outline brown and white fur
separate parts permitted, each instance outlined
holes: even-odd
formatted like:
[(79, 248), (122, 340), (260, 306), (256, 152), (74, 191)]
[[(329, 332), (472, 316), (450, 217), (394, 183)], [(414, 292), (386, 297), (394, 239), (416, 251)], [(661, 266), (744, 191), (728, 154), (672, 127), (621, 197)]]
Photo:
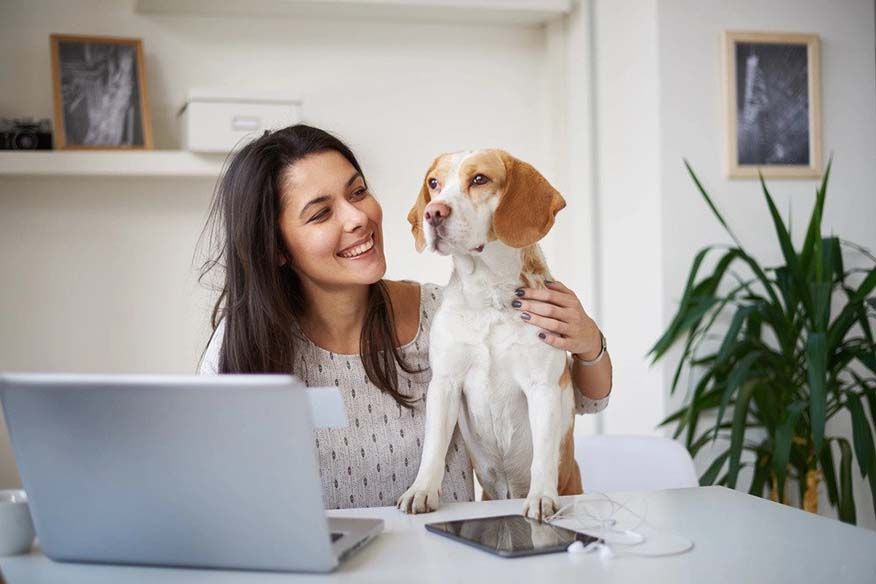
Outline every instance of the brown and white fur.
[(426, 248), (453, 259), (454, 270), (431, 326), (430, 347), (431, 380), (426, 397), (425, 439), (420, 467), (414, 483), (398, 500), (399, 509), (417, 514), (437, 509), (448, 446), (457, 421), (486, 499), (526, 498), (522, 513), (540, 520), (558, 510), (558, 495), (582, 493), (580, 474), (573, 454), (574, 396), (566, 353), (541, 341), (538, 329), (520, 319), (520, 312), (510, 306), (520, 286), (542, 288), (551, 277), (537, 242), (551, 229), (556, 213), (566, 205), (561, 195), (530, 165), (499, 150), (482, 150), (440, 155), (428, 170), (416, 203), (408, 215), (418, 252)]

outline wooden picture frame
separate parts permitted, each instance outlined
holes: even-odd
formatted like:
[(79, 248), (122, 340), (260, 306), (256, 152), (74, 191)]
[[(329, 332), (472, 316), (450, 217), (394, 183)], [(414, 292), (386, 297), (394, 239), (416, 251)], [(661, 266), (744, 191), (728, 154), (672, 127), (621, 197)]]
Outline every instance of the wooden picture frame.
[(77, 150), (149, 150), (153, 148), (151, 121), (149, 112), (142, 39), (93, 36), (51, 34), (50, 39), (53, 83), (55, 148)]
[(767, 178), (815, 178), (822, 174), (820, 74), (820, 38), (813, 34), (725, 31), (723, 35), (724, 87), (726, 110), (726, 173), (730, 178), (757, 177), (759, 171)]

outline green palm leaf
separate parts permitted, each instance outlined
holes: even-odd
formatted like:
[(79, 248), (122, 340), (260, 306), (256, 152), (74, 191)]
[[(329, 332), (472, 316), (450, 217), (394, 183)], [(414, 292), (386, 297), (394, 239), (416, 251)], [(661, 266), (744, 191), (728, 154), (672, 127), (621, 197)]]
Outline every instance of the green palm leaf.
[(852, 524), (856, 524), (856, 513), (852, 480), (852, 451), (847, 440), (841, 438), (837, 438), (841, 453), (840, 472), (839, 513), (840, 520)]
[[(674, 393), (683, 369), (688, 368), (690, 381), (684, 406), (665, 418), (660, 426), (672, 426), (675, 438), (682, 439), (693, 457), (719, 438), (729, 441), (729, 448), (711, 460), (700, 484), (722, 484), (735, 488), (742, 468), (752, 465), (751, 494), (762, 495), (767, 485), (773, 485), (783, 498), (786, 482), (795, 482), (802, 500), (812, 494), (807, 478), (823, 476), (829, 501), (843, 521), (857, 521), (851, 474), (854, 462), (869, 481), (872, 496), (876, 499), (876, 350), (872, 322), (876, 314), (876, 255), (835, 235), (821, 234), (831, 160), (817, 190), (801, 250), (794, 249), (792, 233), (783, 221), (762, 175), (760, 185), (783, 264), (764, 268), (745, 249), (686, 160), (685, 164), (697, 191), (736, 246), (726, 247), (710, 274), (700, 274), (710, 251), (720, 246), (705, 247), (696, 254), (676, 313), (648, 354), (653, 364), (665, 357), (676, 342), (683, 341), (684, 349), (674, 372), (671, 389)], [(827, 421), (847, 409), (852, 419), (852, 442), (842, 436), (825, 436)], [(844, 268), (843, 250), (854, 249), (874, 263), (869, 267)], [(754, 454), (753, 460), (741, 460), (744, 451)], [(728, 407), (733, 419), (724, 420)]]
[(824, 437), (826, 404), (825, 385), (826, 354), (824, 333), (810, 333), (807, 341), (808, 375), (810, 395), (810, 422), (812, 429), (812, 436), (816, 453), (820, 452)]
[(751, 397), (753, 387), (749, 384), (743, 388), (736, 402), (734, 409), (733, 425), (731, 435), (731, 441), (727, 481), (726, 484), (731, 488), (735, 488), (738, 473), (741, 467), (740, 460), (745, 431), (745, 427), (748, 411), (748, 404)]
[(787, 469), (790, 457), (791, 445), (795, 427), (800, 414), (807, 405), (803, 402), (796, 402), (787, 408), (785, 418), (777, 429), (773, 449), (773, 471), (777, 479), (777, 487), (780, 494), (784, 492)]

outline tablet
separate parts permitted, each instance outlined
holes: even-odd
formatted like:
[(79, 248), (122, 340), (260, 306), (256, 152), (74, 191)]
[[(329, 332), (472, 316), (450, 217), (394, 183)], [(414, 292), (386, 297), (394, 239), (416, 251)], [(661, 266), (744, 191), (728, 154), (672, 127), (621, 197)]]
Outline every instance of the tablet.
[(427, 530), (504, 557), (516, 557), (565, 551), (572, 542), (580, 541), (586, 546), (601, 539), (544, 522), (540, 522), (521, 515), (507, 515), (425, 524)]

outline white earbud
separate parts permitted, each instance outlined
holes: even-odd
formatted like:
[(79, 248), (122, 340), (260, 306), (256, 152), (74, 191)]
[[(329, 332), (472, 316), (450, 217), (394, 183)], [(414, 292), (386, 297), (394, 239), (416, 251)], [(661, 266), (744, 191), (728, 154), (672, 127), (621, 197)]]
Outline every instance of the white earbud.
[(599, 555), (601, 561), (605, 562), (610, 560), (614, 557), (614, 553), (609, 545), (597, 543)]
[[(658, 530), (646, 520), (647, 506), (644, 513), (638, 513), (623, 503), (615, 500), (603, 493), (594, 492), (586, 499), (576, 499), (569, 502), (550, 517), (548, 521), (559, 520), (567, 520), (575, 523), (573, 529), (603, 539), (589, 544), (579, 541), (571, 542), (566, 551), (570, 553), (585, 553), (598, 552), (601, 562), (606, 563), (618, 554), (645, 557), (662, 557), (687, 553), (694, 547), (694, 541), (677, 534)], [(623, 510), (630, 516), (639, 520), (634, 529), (622, 529), (614, 515)], [(593, 500), (592, 494), (602, 496)], [(647, 537), (641, 529), (648, 529)], [(610, 505), (606, 511), (605, 504)], [(647, 541), (649, 545), (641, 546)], [(614, 550), (615, 546), (623, 546)]]

